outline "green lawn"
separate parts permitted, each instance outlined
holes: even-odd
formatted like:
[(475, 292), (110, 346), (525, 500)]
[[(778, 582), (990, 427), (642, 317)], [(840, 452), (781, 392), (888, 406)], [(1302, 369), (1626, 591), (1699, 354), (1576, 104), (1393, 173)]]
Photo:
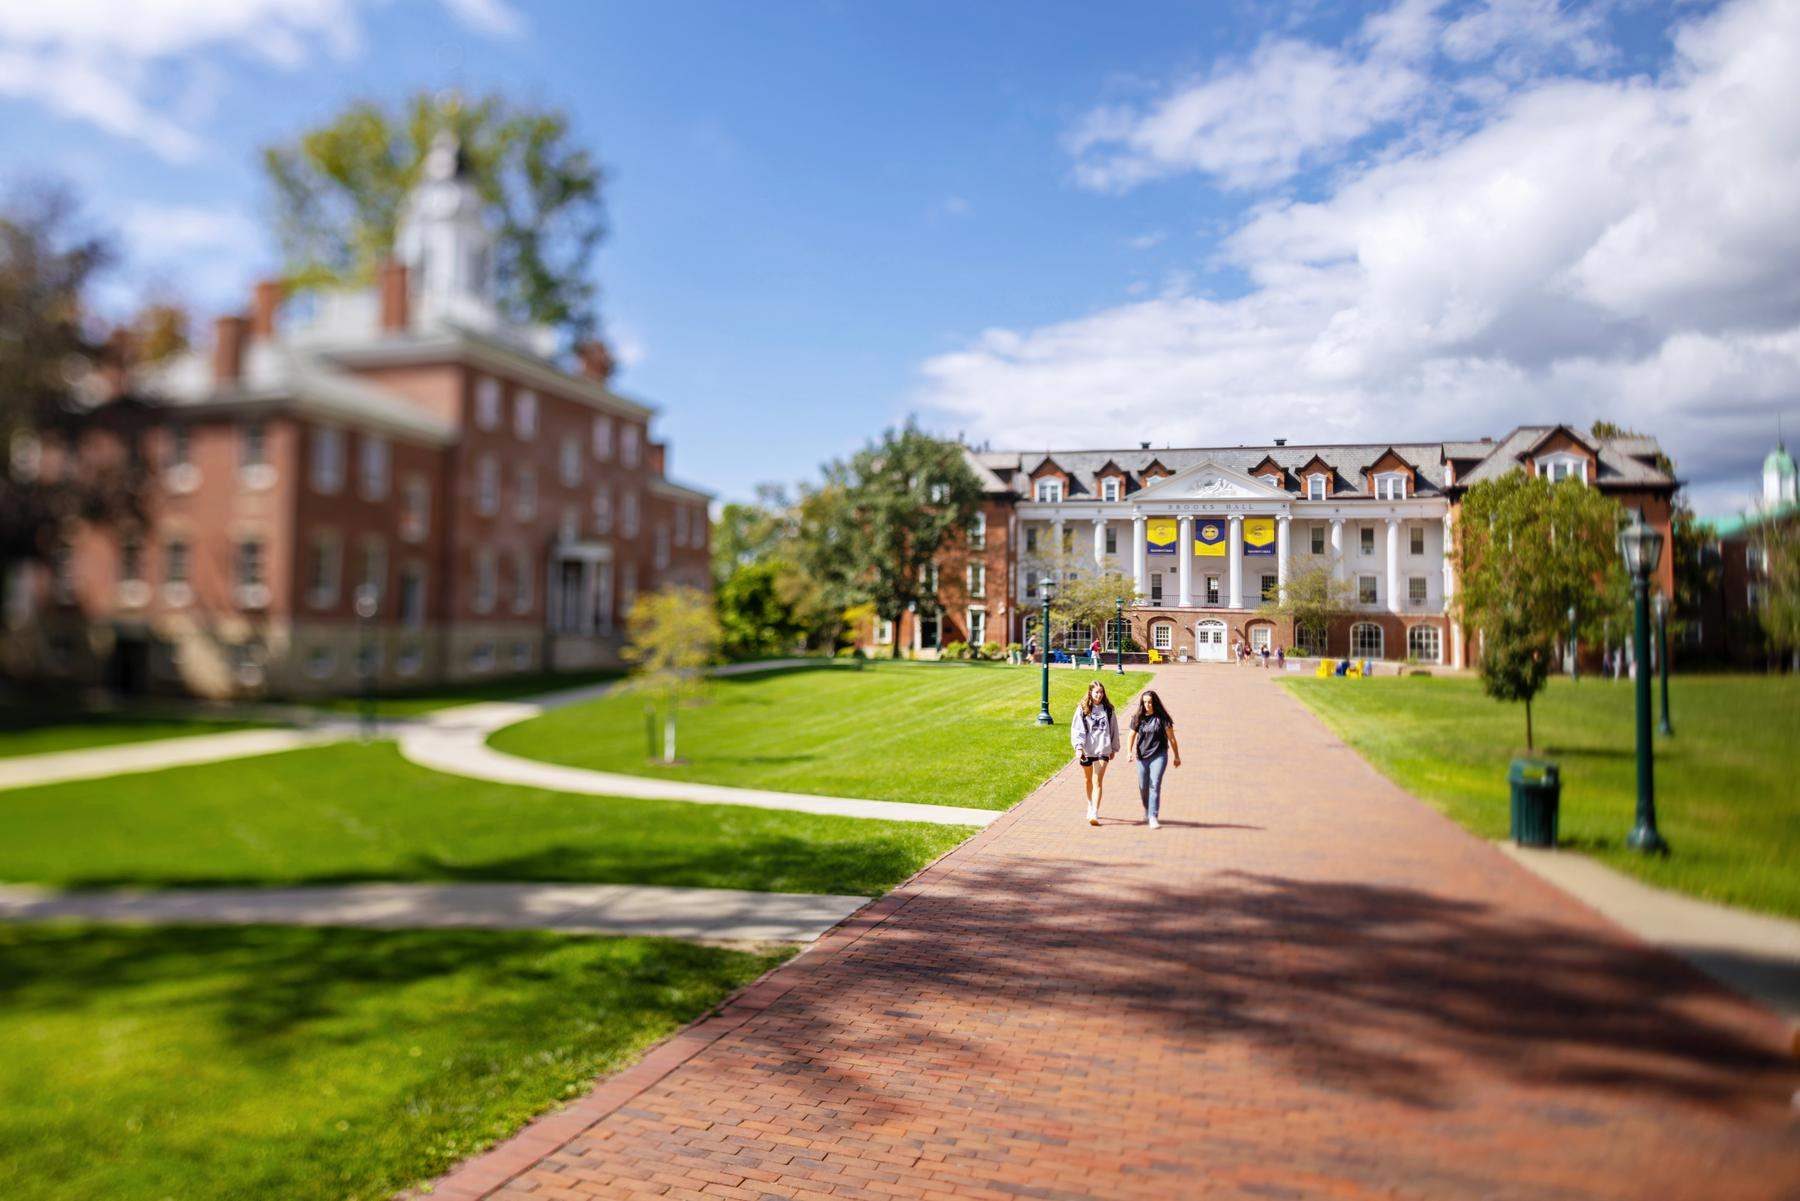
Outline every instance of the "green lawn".
[[(1035, 726), (1041, 676), (1037, 670), (999, 665), (876, 662), (861, 670), (827, 667), (713, 680), (704, 700), (681, 714), (679, 747), (686, 764), (666, 769), (647, 760), (643, 698), (625, 693), (562, 709), (495, 733), (490, 743), (501, 751), (580, 767), (701, 782), (815, 794), (1002, 809), (1019, 801), (1070, 757), (1067, 725), (1075, 703), (1095, 673), (1059, 668), (1051, 670), (1053, 727)], [(1119, 675), (1101, 673), (1117, 704), (1134, 695), (1152, 677), (1140, 671)]]
[[(1561, 840), (1649, 882), (1707, 898), (1800, 917), (1800, 678), (1684, 675), (1670, 681), (1674, 738), (1656, 738), (1656, 795), (1660, 828), (1674, 850), (1666, 860), (1642, 856), (1622, 846), (1635, 812), (1634, 695), (1630, 682), (1554, 679), (1532, 710), (1540, 752), (1562, 764)], [(1282, 682), (1388, 776), (1485, 838), (1505, 838), (1510, 830), (1506, 765), (1524, 741), (1523, 708), (1485, 698), (1477, 681), (1463, 678), (1380, 677), (1365, 681), (1286, 679)]]
[(161, 714), (93, 713), (57, 710), (28, 714), (9, 708), (0, 715), (0, 758), (30, 755), (262, 727), (270, 723), (249, 720), (186, 718)]
[[(377, 699), (377, 712), (380, 717), (411, 717), (459, 705), (519, 699), (619, 678), (624, 673), (615, 669), (570, 673), (542, 673), (507, 677), (488, 681), (466, 681), (421, 689), (383, 693)], [(336, 696), (302, 701), (310, 707), (338, 714), (360, 713), (362, 702), (358, 696)]]
[(410, 765), (390, 743), (333, 745), (216, 764), (0, 792), (0, 879), (70, 886), (276, 884), (360, 881), (470, 880), (629, 883), (877, 896), (971, 834), (971, 828), (888, 822), (739, 807), (569, 795), (453, 777)]
[(0, 927), (0, 1196), (25, 1201), (243, 1201), (377, 1201), (441, 1171), (636, 1055), (783, 958), (657, 940), (485, 932), (270, 928), (147, 929), (70, 926)]

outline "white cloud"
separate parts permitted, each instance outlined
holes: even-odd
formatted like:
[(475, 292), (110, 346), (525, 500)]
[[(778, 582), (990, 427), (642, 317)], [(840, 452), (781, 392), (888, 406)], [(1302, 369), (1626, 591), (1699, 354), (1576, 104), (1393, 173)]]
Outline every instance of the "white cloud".
[[(113, 136), (142, 143), (163, 158), (180, 162), (198, 157), (204, 142), (192, 129), (194, 95), (171, 96), (158, 86), (158, 69), (174, 64), (189, 70), (198, 54), (224, 48), (284, 71), (296, 71), (321, 57), (346, 60), (362, 49), (358, 11), (368, 0), (135, 0), (125, 12), (115, 0), (56, 0), (46, 3), (0, 4), (0, 96), (38, 103), (57, 115), (90, 124)], [(522, 21), (505, 0), (439, 0), (459, 22), (483, 34), (512, 34), (522, 28)]]
[(1342, 168), (1331, 190), (1317, 202), (1265, 199), (1220, 246), (1220, 258), (1252, 281), (1244, 296), (1216, 301), (1181, 291), (1037, 329), (988, 331), (962, 350), (927, 361), (924, 402), (976, 437), (1035, 446), (1112, 435), (1211, 444), (1270, 439), (1374, 439), (1497, 434), (1522, 421), (1607, 418), (1658, 433), (1709, 504), (1738, 492), (1766, 448), (1778, 408), (1800, 403), (1800, 108), (1791, 83), (1800, 69), (1800, 7), (1784, 0), (1741, 0), (1676, 31), (1676, 59), (1654, 79), (1543, 78), (1512, 88), (1467, 132), (1420, 141)]
[(247, 303), (250, 279), (258, 264), (267, 260), (269, 248), (265, 226), (236, 208), (181, 204), (141, 204), (128, 208), (116, 222), (119, 242), (129, 256), (123, 277), (115, 281), (114, 304), (132, 304), (145, 291), (172, 295), (204, 309)]

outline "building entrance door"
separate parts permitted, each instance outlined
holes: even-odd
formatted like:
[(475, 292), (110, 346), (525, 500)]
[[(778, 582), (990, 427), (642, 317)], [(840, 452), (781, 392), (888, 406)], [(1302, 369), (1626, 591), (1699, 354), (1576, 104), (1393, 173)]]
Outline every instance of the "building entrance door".
[(1196, 643), (1196, 658), (1201, 661), (1210, 661), (1223, 662), (1227, 660), (1226, 638), (1226, 626), (1224, 622), (1213, 620), (1199, 622), (1195, 629)]
[(1272, 628), (1266, 625), (1254, 626), (1250, 631), (1250, 644), (1253, 651), (1272, 650)]

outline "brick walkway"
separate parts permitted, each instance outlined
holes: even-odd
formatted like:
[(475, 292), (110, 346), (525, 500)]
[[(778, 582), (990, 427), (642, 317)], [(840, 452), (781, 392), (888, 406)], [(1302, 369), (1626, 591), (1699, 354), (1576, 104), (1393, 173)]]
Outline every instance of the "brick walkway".
[[(1077, 777), (1066, 771), (1005, 818), (738, 999), (581, 1100), (437, 1184), (437, 1197), (527, 1201), (632, 1198), (842, 1201), (1181, 1198), (1775, 1199), (1800, 1197), (1800, 1124), (1789, 1100), (1800, 1080), (1778, 1022), (1608, 924), (1386, 783), (1259, 671), (1194, 667), (1164, 671), (1158, 682), (1179, 723), (1188, 766), (1170, 773), (1164, 829), (1084, 824)], [(1107, 807), (1116, 819), (1137, 816), (1136, 796), (1122, 786)]]

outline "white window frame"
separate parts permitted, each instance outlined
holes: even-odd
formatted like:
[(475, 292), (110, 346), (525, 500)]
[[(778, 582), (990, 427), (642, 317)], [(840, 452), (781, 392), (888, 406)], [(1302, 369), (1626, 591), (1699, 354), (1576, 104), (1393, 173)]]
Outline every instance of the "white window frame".
[(478, 461), (476, 467), (476, 487), (475, 510), (481, 516), (491, 516), (498, 512), (499, 505), (500, 483), (499, 462), (493, 454), (485, 454)]
[(530, 464), (521, 464), (518, 469), (516, 484), (514, 513), (518, 520), (525, 521), (535, 520), (538, 503), (538, 491), (535, 467)]
[(501, 385), (498, 379), (484, 376), (477, 379), (475, 387), (474, 406), (474, 423), (478, 429), (486, 431), (494, 430), (499, 426), (501, 417)]
[(362, 498), (377, 502), (387, 498), (391, 484), (392, 447), (388, 440), (382, 436), (364, 431), (359, 438), (359, 482)]
[(514, 397), (513, 427), (515, 436), (521, 440), (530, 440), (536, 437), (538, 425), (538, 396), (533, 390), (521, 389)]
[(600, 535), (605, 535), (611, 532), (613, 520), (612, 492), (610, 488), (603, 486), (596, 490), (592, 499), (592, 510), (595, 532)]
[(986, 548), (987, 532), (987, 516), (985, 512), (977, 511), (968, 534), (968, 544), (971, 549), (981, 550)]
[(1268, 474), (1261, 477), (1263, 481), (1268, 484), (1271, 488), (1280, 489), (1282, 485), (1280, 476), (1275, 474)]
[(1322, 473), (1310, 473), (1307, 478), (1307, 499), (1312, 500), (1322, 500), (1327, 499), (1327, 477)]
[(986, 564), (979, 562), (971, 562), (966, 565), (965, 573), (966, 595), (972, 597), (986, 597)]
[(1217, 606), (1221, 604), (1222, 591), (1221, 586), (1221, 577), (1217, 574), (1206, 574), (1203, 581), (1204, 587), (1203, 594), (1206, 606)]
[(1415, 606), (1426, 606), (1429, 602), (1429, 577), (1425, 576), (1414, 575), (1408, 577), (1408, 602)]
[(1102, 481), (1102, 500), (1106, 502), (1115, 502), (1119, 500), (1121, 495), (1120, 479), (1116, 476), (1107, 476)]
[(1365, 557), (1373, 557), (1376, 551), (1375, 531), (1373, 526), (1367, 524), (1358, 526), (1359, 553)]
[(316, 493), (333, 496), (342, 490), (345, 474), (345, 430), (332, 426), (314, 426), (311, 431), (310, 483)]
[(1260, 574), (1259, 585), (1259, 600), (1265, 602), (1277, 600), (1279, 585), (1279, 574), (1268, 573)]
[(1357, 576), (1357, 603), (1363, 605), (1376, 605), (1380, 604), (1379, 584), (1380, 576), (1373, 574), (1362, 574)]
[(894, 639), (894, 624), (892, 620), (877, 618), (875, 623), (874, 638), (877, 645), (891, 645)]
[(1309, 552), (1317, 557), (1329, 553), (1328, 530), (1321, 524), (1316, 523), (1310, 528), (1309, 543)]
[(628, 468), (635, 468), (640, 461), (642, 438), (640, 427), (634, 424), (627, 423), (622, 428), (620, 435), (620, 456), (622, 465)]
[[(1442, 634), (1437, 626), (1427, 623), (1422, 623), (1409, 628), (1407, 634), (1407, 657), (1423, 662), (1442, 663)], [(1427, 640), (1420, 635), (1428, 635), (1430, 644), (1429, 654), (1420, 653), (1421, 648), (1416, 644)]]
[(1537, 474), (1555, 484), (1566, 478), (1575, 478), (1584, 484), (1588, 483), (1586, 457), (1568, 452), (1559, 452), (1539, 457), (1535, 463)]
[(1149, 572), (1149, 599), (1151, 604), (1162, 604), (1164, 595), (1163, 580), (1163, 572)]
[(1063, 483), (1060, 479), (1046, 478), (1037, 481), (1034, 488), (1034, 495), (1037, 503), (1060, 503), (1063, 499)]
[(1409, 551), (1412, 556), (1422, 556), (1427, 552), (1425, 530), (1423, 526), (1415, 524), (1409, 527)]
[(1384, 472), (1376, 475), (1374, 481), (1377, 500), (1397, 500), (1406, 498), (1406, 478), (1404, 473), (1396, 472)]
[(1155, 622), (1151, 627), (1151, 647), (1159, 652), (1173, 650), (1173, 623), (1166, 621)]
[(581, 483), (582, 458), (579, 444), (575, 436), (566, 436), (561, 440), (559, 470), (563, 486), (576, 487)]
[(610, 417), (598, 414), (592, 421), (591, 444), (592, 452), (596, 460), (604, 462), (612, 458), (613, 448), (613, 424)]
[(987, 612), (984, 606), (972, 606), (966, 610), (966, 629), (968, 633), (968, 643), (972, 649), (978, 648), (987, 641)]
[[(1350, 628), (1350, 657), (1357, 660), (1378, 660), (1385, 657), (1385, 641), (1383, 628), (1380, 624), (1371, 622), (1356, 622)], [(1374, 641), (1374, 652), (1369, 654), (1367, 631), (1373, 631)]]

